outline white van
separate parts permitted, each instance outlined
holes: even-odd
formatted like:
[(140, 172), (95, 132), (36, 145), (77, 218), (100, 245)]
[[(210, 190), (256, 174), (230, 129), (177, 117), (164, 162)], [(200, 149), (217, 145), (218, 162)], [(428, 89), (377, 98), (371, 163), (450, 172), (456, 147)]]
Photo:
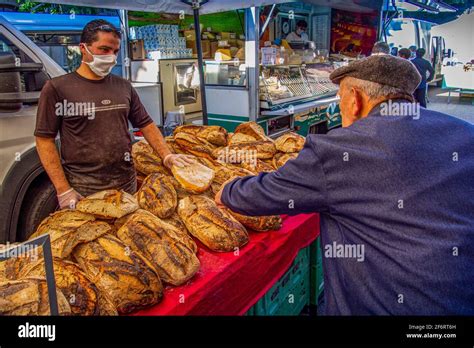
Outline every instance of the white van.
[(57, 208), (57, 202), (55, 190), (40, 162), (35, 146), (34, 131), (37, 105), (41, 89), (47, 80), (66, 73), (58, 64), (32, 42), (29, 38), (9, 24), (7, 20), (0, 16), (0, 243), (7, 241), (20, 241), (26, 239), (33, 231), (41, 220)]

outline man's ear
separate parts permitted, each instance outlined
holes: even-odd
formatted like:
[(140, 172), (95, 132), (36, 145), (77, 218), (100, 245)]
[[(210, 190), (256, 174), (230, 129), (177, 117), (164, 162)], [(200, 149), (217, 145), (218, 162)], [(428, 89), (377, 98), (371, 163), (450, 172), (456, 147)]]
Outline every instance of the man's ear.
[(353, 97), (352, 105), (354, 118), (355, 117), (357, 119), (361, 118), (362, 115), (361, 115), (363, 107), (363, 97), (360, 91), (353, 87), (351, 87), (351, 93)]

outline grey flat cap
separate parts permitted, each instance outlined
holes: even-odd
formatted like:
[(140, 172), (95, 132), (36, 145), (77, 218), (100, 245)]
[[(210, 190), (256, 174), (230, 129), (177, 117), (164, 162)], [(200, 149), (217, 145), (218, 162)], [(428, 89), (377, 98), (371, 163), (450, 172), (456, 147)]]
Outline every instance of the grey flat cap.
[(415, 66), (408, 60), (390, 55), (376, 55), (361, 59), (353, 62), (346, 66), (337, 69), (332, 72), (329, 77), (333, 83), (339, 84), (342, 79), (346, 77), (352, 77), (398, 88), (410, 95), (413, 93), (421, 81), (421, 76)]

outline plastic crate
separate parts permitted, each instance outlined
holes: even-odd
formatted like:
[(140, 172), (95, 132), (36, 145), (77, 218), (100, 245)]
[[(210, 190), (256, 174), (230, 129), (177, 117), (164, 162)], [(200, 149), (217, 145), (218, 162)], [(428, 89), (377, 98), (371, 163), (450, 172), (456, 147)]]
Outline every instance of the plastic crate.
[(284, 315), (299, 315), (306, 304), (309, 304), (310, 294), (310, 248), (308, 247), (300, 251), (288, 270), (270, 290), (252, 307), (254, 315), (261, 316)]
[(324, 289), (323, 265), (322, 264), (322, 251), (320, 242), (320, 238), (318, 236), (317, 240), (310, 245), (310, 286), (311, 290), (310, 301), (311, 305), (317, 305), (319, 296), (320, 296)]

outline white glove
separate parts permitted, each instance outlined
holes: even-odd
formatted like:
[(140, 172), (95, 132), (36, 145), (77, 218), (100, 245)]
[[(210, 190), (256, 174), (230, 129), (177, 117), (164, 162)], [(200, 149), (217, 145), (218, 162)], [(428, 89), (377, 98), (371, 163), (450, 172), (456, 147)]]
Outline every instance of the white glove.
[(182, 154), (169, 154), (164, 158), (163, 163), (167, 168), (171, 169), (172, 166), (175, 165), (178, 167), (184, 167), (191, 164), (195, 163), (196, 160), (194, 156)]
[(84, 197), (75, 190), (72, 188), (68, 190), (57, 196), (59, 203), (60, 209), (75, 209), (76, 203)]

